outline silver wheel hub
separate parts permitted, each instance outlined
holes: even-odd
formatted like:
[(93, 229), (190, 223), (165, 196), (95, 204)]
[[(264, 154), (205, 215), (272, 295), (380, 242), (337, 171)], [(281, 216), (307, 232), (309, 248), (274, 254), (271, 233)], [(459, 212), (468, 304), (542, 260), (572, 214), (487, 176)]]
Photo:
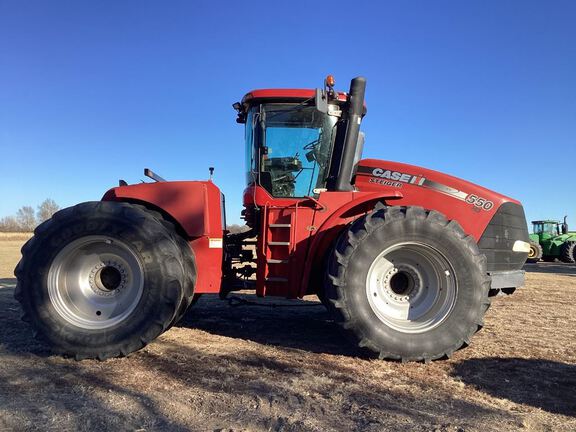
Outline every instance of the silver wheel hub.
[(370, 266), (366, 281), (366, 293), (371, 309), (380, 320), (388, 326), (398, 331), (406, 333), (421, 333), (435, 328), (449, 315), (454, 305), (457, 292), (457, 285), (451, 264), (442, 253), (429, 245), (418, 242), (403, 242), (388, 248), (379, 254)]
[(112, 237), (98, 235), (82, 237), (65, 246), (55, 257), (49, 270), (47, 284), (50, 301), (60, 317), (70, 324), (87, 329), (103, 329), (111, 327), (123, 321), (134, 311), (143, 293), (144, 273), (139, 258), (129, 245)]
[(126, 270), (120, 262), (109, 260), (95, 264), (90, 272), (89, 279), (90, 287), (95, 294), (104, 297), (110, 297), (119, 295), (122, 290), (126, 288), (128, 282), (128, 278)]

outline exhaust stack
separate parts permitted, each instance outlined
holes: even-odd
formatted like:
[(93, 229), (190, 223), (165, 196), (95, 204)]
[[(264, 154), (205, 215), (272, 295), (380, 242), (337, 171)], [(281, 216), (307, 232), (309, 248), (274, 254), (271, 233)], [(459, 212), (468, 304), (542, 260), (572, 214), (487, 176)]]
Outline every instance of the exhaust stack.
[(353, 190), (351, 183), (352, 174), (358, 141), (361, 120), (364, 112), (364, 99), (366, 84), (366, 79), (363, 77), (358, 77), (351, 80), (349, 95), (349, 107), (347, 119), (346, 132), (341, 153), (340, 164), (334, 187), (335, 191), (349, 191)]

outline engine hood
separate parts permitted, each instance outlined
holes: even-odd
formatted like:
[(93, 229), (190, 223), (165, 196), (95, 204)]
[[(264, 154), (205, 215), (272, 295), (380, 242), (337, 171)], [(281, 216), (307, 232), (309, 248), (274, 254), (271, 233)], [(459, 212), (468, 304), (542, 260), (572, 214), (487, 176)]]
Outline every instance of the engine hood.
[(381, 191), (388, 194), (392, 190), (402, 193), (402, 198), (394, 205), (417, 205), (429, 209), (434, 209), (457, 221), (464, 227), (466, 232), (479, 240), (485, 228), (500, 207), (506, 203), (511, 203), (521, 206), (519, 201), (465, 180), (433, 170), (404, 163), (373, 159), (360, 160), (357, 166), (354, 181), (354, 185), (358, 191), (365, 192)]

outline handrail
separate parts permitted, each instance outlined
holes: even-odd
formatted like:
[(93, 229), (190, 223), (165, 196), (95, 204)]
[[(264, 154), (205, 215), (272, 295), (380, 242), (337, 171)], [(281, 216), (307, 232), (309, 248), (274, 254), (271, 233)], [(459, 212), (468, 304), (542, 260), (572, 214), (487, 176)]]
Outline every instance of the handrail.
[(263, 229), (262, 242), (262, 254), (266, 260), (267, 255), (267, 239), (268, 235), (267, 234), (269, 229), (268, 218), (268, 204), (267, 202), (264, 206), (263, 211), (263, 227), (265, 227), (265, 229)]
[(326, 206), (313, 197), (311, 196), (306, 196), (305, 198), (313, 202), (317, 206), (319, 210), (326, 210), (327, 208)]

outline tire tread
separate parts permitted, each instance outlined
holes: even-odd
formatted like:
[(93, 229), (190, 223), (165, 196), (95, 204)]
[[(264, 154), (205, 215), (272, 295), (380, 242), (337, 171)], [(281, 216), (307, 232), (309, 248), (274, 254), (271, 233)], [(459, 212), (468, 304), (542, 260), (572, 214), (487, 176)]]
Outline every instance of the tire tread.
[[(353, 315), (348, 307), (345, 277), (347, 266), (362, 239), (381, 225), (403, 219), (426, 219), (431, 223), (438, 224), (453, 233), (455, 237), (463, 240), (476, 265), (482, 269), (486, 270), (486, 257), (480, 252), (473, 237), (466, 235), (460, 224), (454, 220), (449, 221), (443, 214), (433, 210), (426, 210), (421, 207), (407, 207), (395, 206), (393, 207), (377, 207), (373, 211), (353, 222), (348, 229), (346, 235), (341, 235), (333, 248), (332, 257), (329, 261), (326, 280), (327, 285), (325, 290), (328, 295), (330, 308), (340, 326), (344, 329), (347, 336), (355, 341), (358, 346), (376, 353), (380, 359), (398, 360), (403, 362), (408, 361), (417, 361), (428, 362), (442, 358), (450, 358), (454, 352), (470, 344), (471, 337), (483, 327), (483, 318), (478, 322), (472, 321), (467, 328), (464, 336), (442, 351), (435, 353), (427, 353), (414, 357), (400, 356), (375, 345), (366, 335), (351, 335), (351, 330), (357, 328), (356, 323), (351, 319)], [(482, 281), (482, 288), (484, 298), (480, 313), (482, 317), (491, 304), (488, 295), (491, 279), (484, 270)]]

